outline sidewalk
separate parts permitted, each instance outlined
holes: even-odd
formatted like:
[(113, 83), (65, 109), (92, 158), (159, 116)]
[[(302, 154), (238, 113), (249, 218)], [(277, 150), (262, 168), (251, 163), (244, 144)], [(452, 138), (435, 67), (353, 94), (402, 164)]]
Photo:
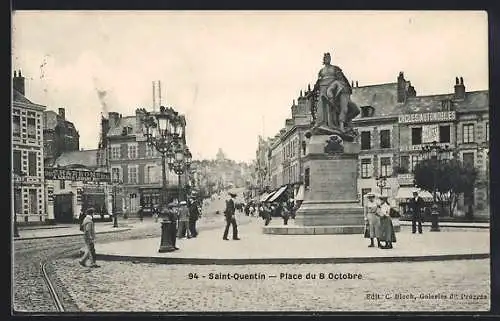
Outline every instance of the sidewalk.
[[(46, 226), (34, 228), (19, 228), (19, 233), (20, 237), (16, 237), (13, 239), (18, 240), (41, 239), (47, 238), (62, 237), (81, 235), (83, 234), (79, 229), (79, 224), (60, 224), (62, 225)], [(95, 225), (96, 234), (119, 232), (130, 230), (134, 226), (126, 223), (119, 223), (119, 227), (113, 229), (113, 223), (107, 222), (96, 222)]]
[[(476, 228), (487, 229), (491, 228), (489, 223), (483, 223), (479, 222), (469, 223), (465, 222), (461, 223), (455, 222), (439, 222), (439, 226), (442, 227), (447, 227), (468, 228)], [(403, 226), (411, 226), (412, 222), (410, 221), (406, 221), (400, 220), (400, 225)], [(424, 222), (421, 226), (429, 227), (431, 226), (431, 222)]]
[[(178, 240), (177, 245), (181, 250), (169, 253), (158, 253), (160, 238), (153, 238), (101, 244), (97, 250), (99, 259), (126, 261), (172, 264), (296, 264), (303, 263), (361, 263), (471, 259), (489, 258), (490, 249), (489, 242), (489, 231), (484, 229), (431, 232), (424, 231), (424, 234), (412, 234), (407, 227), (403, 227), (392, 250), (383, 250), (376, 248), (367, 248), (368, 241), (360, 235), (274, 235), (262, 233), (263, 220), (257, 217), (247, 217), (237, 213), (237, 220), (248, 219), (251, 223), (238, 225), (240, 241), (226, 241), (222, 240), (222, 229), (203, 231), (198, 238)], [(273, 218), (272, 225), (280, 226), (283, 221)]]

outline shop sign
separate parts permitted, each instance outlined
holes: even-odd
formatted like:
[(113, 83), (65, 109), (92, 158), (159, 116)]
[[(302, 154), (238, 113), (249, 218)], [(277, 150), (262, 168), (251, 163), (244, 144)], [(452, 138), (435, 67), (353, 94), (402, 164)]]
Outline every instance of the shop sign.
[(413, 186), (414, 184), (414, 175), (412, 174), (398, 174), (397, 178), (399, 186)]
[(86, 194), (104, 194), (104, 188), (102, 187), (98, 187), (91, 186), (87, 187), (84, 187), (83, 192)]
[(95, 182), (110, 182), (110, 173), (106, 172), (89, 171), (75, 170), (55, 168), (44, 168), (44, 175), (45, 179), (54, 180), (68, 180), (72, 181)]
[(456, 118), (456, 111), (446, 111), (444, 112), (420, 113), (399, 115), (399, 123), (422, 123), (439, 122), (443, 122), (454, 121)]

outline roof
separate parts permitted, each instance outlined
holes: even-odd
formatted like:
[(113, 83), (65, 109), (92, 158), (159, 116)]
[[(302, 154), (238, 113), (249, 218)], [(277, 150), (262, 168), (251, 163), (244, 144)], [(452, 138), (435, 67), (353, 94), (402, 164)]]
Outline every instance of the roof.
[(63, 167), (75, 165), (79, 165), (87, 167), (92, 168), (98, 167), (97, 162), (97, 149), (92, 150), (88, 150), (67, 152), (62, 153), (54, 162), (54, 166), (59, 166)]
[(119, 122), (117, 126), (110, 128), (110, 129), (107, 134), (108, 138), (110, 136), (121, 136), (124, 128), (127, 127), (131, 127), (132, 129), (131, 133), (133, 134), (137, 132), (136, 117), (134, 116), (129, 116), (125, 117), (119, 118)]
[(397, 101), (397, 83), (385, 83), (387, 84), (382, 84), (358, 87), (354, 87), (351, 97), (351, 100), (360, 107), (367, 106), (371, 106), (375, 108), (375, 117), (386, 116), (391, 114), (397, 105), (401, 105)]
[(449, 94), (433, 95), (412, 97), (408, 98), (405, 104), (401, 106), (401, 108), (393, 111), (393, 114), (424, 113), (425, 112), (435, 112), (442, 111), (442, 101), (447, 100), (452, 100), (455, 106), (455, 110), (461, 112), (467, 111), (488, 110), (489, 106), (489, 96), (488, 91), (476, 91), (472, 92), (466, 92), (464, 100), (454, 100), (454, 94)]
[(13, 89), (13, 101), (15, 102), (19, 102), (28, 104), (32, 104), (34, 103), (29, 100), (22, 94), (17, 90), (15, 89)]

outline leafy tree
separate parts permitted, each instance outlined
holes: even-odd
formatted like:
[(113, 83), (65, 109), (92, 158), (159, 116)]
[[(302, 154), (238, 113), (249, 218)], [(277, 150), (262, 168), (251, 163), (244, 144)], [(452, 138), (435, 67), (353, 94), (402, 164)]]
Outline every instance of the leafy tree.
[(428, 159), (422, 161), (417, 164), (414, 171), (415, 183), (416, 186), (431, 193), (434, 193), (434, 185), (436, 188), (436, 192), (434, 196), (434, 201), (440, 204), (443, 209), (447, 204), (450, 215), (452, 217), (460, 195), (468, 191), (474, 186), (478, 174), (476, 169), (473, 166), (465, 165), (460, 161), (456, 159), (440, 161), (434, 159)]

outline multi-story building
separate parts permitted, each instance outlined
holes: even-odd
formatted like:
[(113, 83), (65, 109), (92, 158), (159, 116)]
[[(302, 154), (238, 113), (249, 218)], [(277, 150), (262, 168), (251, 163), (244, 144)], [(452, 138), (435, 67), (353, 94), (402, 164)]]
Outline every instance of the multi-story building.
[[(357, 86), (353, 88), (352, 100), (360, 106), (362, 112), (353, 122), (360, 135), (361, 151), (359, 157), (358, 186), (360, 196), (372, 191), (381, 192), (399, 201), (403, 208), (414, 189), (412, 173), (417, 163), (423, 159), (422, 147), (435, 141), (440, 146), (449, 148), (450, 152), (442, 157), (448, 158), (456, 157), (465, 163), (472, 163), (480, 173), (476, 186), (460, 198), (457, 210), (459, 215), (472, 206), (476, 215), (489, 217), (489, 204), (487, 160), (489, 127), (488, 116), (488, 91), (466, 92), (463, 80), (457, 77), (454, 93), (437, 95), (417, 96), (414, 89), (401, 72), (396, 83), (367, 86)], [(376, 178), (386, 178), (386, 185), (381, 191), (377, 185)], [(432, 195), (427, 192), (422, 192), (425, 199), (432, 200)]]
[(59, 108), (57, 114), (55, 111), (49, 110), (45, 111), (43, 117), (43, 132), (44, 154), (44, 158), (45, 166), (51, 166), (54, 162), (63, 152), (78, 151), (79, 149), (79, 134), (73, 123), (67, 120), (65, 114), (65, 108)]
[(11, 140), (12, 138), (13, 162), (12, 168), (14, 191), (14, 211), (18, 223), (25, 224), (44, 222), (46, 218), (45, 203), (44, 173), (43, 122), (43, 114), (46, 107), (32, 102), (25, 97), (25, 80), (20, 71), (14, 71), (13, 86), (12, 127)]
[[(122, 194), (117, 196), (117, 207), (122, 209), (125, 214), (136, 214), (142, 204), (145, 208), (159, 204), (162, 186), (161, 161), (161, 154), (147, 143), (140, 110), (136, 110), (135, 116), (123, 116), (115, 112), (109, 112), (108, 129), (105, 135), (109, 169), (113, 180), (119, 180), (122, 184)], [(169, 170), (167, 164), (167, 198), (171, 200), (178, 197), (178, 176), (173, 172)], [(181, 186), (186, 185), (188, 172), (181, 176)]]

